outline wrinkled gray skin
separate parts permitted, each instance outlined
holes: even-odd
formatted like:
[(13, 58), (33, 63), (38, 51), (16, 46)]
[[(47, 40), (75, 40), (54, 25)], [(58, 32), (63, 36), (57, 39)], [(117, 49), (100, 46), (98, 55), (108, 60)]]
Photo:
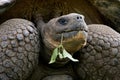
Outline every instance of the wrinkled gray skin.
[[(42, 80), (76, 80), (119, 80), (120, 78), (120, 34), (116, 32), (116, 31), (109, 27), (105, 25), (97, 24), (91, 24), (93, 25), (88, 25), (89, 32), (88, 33), (87, 45), (82, 49), (75, 53), (75, 57), (79, 59), (79, 63), (71, 63), (66, 65), (65, 68), (57, 68), (52, 69), (47, 67), (41, 68), (39, 67), (34, 75), (35, 75), (39, 74), (43, 72), (44, 76), (47, 76), (43, 79)], [(37, 76), (36, 76), (35, 80), (39, 80), (41, 78)], [(70, 79), (67, 78), (68, 76), (67, 75), (69, 75), (72, 76), (68, 78)], [(46, 73), (51, 76), (48, 76), (45, 73)], [(62, 75), (60, 74), (62, 74), (68, 74), (66, 75)], [(31, 80), (34, 79), (33, 77)], [(47, 69), (47, 73), (46, 71)], [(64, 78), (62, 77), (64, 76)], [(40, 71), (41, 70), (43, 71)]]
[(88, 25), (89, 31), (88, 42), (86, 46), (86, 47), (81, 50), (80, 50), (79, 54), (80, 58), (79, 56), (80, 63), (74, 66), (74, 70), (76, 70), (76, 72), (81, 79), (84, 80), (119, 80), (120, 78), (120, 34), (115, 31), (109, 27), (104, 25), (92, 24), (93, 25)]
[[(119, 44), (120, 46), (120, 34), (115, 31), (109, 27), (104, 25), (97, 25), (99, 24), (93, 25), (88, 25), (89, 31), (88, 35), (87, 44), (84, 48), (75, 53), (75, 57), (79, 59), (81, 61), (77, 63), (68, 62), (65, 66), (57, 68), (51, 67), (48, 65), (44, 63), (43, 58), (42, 60), (40, 56), (39, 58), (39, 49), (41, 52), (39, 45), (42, 46), (44, 45), (38, 42), (43, 39), (39, 39), (39, 36), (38, 31), (31, 22), (26, 20), (20, 19), (12, 19), (7, 21), (0, 25), (0, 80), (26, 80), (119, 80), (120, 76), (120, 49)], [(38, 65), (38, 61), (39, 59), (39, 63)], [(42, 24), (41, 22), (39, 25)]]
[[(60, 63), (55, 64), (53, 68), (50, 68), (50, 66), (48, 64), (49, 61), (52, 54), (51, 54), (53, 50), (56, 46), (53, 45), (59, 45), (61, 38), (61, 33), (63, 33), (63, 38), (64, 36), (63, 43), (70, 42), (72, 41), (73, 43), (69, 44), (72, 45), (75, 47), (80, 48), (83, 47), (86, 41), (87, 37), (87, 32), (86, 30), (88, 29), (85, 22), (84, 21), (84, 16), (76, 13), (72, 13), (72, 14), (65, 15), (57, 18), (52, 19), (47, 23), (41, 26), (38, 26), (41, 24), (43, 24), (39, 21), (38, 21), (39, 25), (38, 25), (36, 30), (36, 28), (32, 22), (22, 19), (12, 19), (7, 21), (0, 25), (0, 52), (0, 79), (3, 80), (25, 80), (29, 77), (31, 77), (31, 78), (27, 80), (39, 80), (45, 76), (48, 76), (48, 74), (52, 74), (52, 73), (56, 75), (59, 74), (61, 74), (61, 76), (69, 76), (64, 74), (69, 73), (70, 75), (74, 75), (73, 71), (71, 71), (72, 67), (70, 66), (69, 65), (67, 70), (67, 66), (63, 67), (60, 71), (58, 69), (54, 69), (54, 67), (60, 64), (62, 66), (63, 66), (70, 60), (66, 59), (61, 62), (62, 61), (58, 60), (55, 61)], [(74, 38), (74, 37), (78, 37), (77, 38), (75, 38), (75, 40), (78, 39), (80, 40), (76, 40), (81, 44), (77, 45), (72, 44), (74, 43), (76, 44), (76, 42), (74, 42)], [(36, 77), (36, 75), (34, 77), (34, 72), (36, 73), (35, 70), (37, 70), (37, 74), (39, 78), (35, 79)], [(55, 43), (49, 45), (49, 42), (50, 44), (52, 39), (53, 41), (54, 39)], [(51, 31), (48, 31), (53, 29), (54, 31), (55, 29), (57, 30), (52, 33)], [(58, 33), (58, 28), (61, 29), (60, 33)], [(57, 24), (51, 24), (51, 21)], [(51, 34), (49, 36), (45, 35), (47, 34)], [(32, 73), (33, 77), (30, 76)], [(46, 60), (48, 62), (45, 64)], [(40, 28), (40, 32), (38, 31)], [(50, 47), (51, 46), (53, 46), (53, 48)], [(72, 51), (76, 51), (76, 48), (75, 50)], [(40, 73), (38, 72), (43, 71)], [(48, 69), (48, 70), (46, 69), (47, 67)], [(69, 25), (72, 24), (74, 25)], [(81, 32), (83, 33), (78, 33)], [(46, 45), (47, 45), (49, 46), (45, 46)], [(47, 43), (46, 41), (47, 39)], [(39, 60), (39, 64), (38, 62)], [(64, 62), (65, 60), (65, 64)], [(37, 68), (38, 66), (38, 70)]]
[(37, 29), (33, 26), (35, 25), (29, 21), (21, 19), (12, 19), (10, 20), (9, 20), (0, 25), (0, 80), (25, 80), (32, 72), (35, 67), (38, 63), (39, 47), (39, 43), (38, 39), (39, 37)]

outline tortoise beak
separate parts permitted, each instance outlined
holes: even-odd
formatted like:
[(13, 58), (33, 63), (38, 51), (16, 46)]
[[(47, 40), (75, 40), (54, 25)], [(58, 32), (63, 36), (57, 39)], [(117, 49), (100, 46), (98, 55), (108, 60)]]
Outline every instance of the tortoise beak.
[(65, 29), (57, 33), (55, 37), (56, 39), (54, 40), (59, 41), (61, 40), (61, 36), (63, 33), (63, 40), (68, 40), (68, 39), (76, 37), (76, 35), (79, 36), (76, 34), (79, 34), (79, 32), (83, 32), (87, 34), (88, 33), (88, 29), (87, 25), (79, 25), (78, 27), (78, 24), (75, 28), (75, 26), (70, 28)]

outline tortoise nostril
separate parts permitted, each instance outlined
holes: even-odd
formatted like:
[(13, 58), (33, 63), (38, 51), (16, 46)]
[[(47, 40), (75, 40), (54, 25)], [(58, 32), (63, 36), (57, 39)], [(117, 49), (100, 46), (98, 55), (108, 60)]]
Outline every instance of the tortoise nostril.
[(78, 15), (77, 18), (78, 19), (79, 19)]
[(81, 16), (77, 16), (78, 21), (79, 19), (83, 19), (82, 18)]
[(81, 15), (79, 18), (82, 19)]

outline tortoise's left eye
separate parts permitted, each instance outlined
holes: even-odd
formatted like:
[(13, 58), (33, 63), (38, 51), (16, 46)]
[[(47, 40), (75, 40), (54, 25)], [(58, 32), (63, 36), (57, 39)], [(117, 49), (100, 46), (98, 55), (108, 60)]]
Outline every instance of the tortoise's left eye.
[(68, 20), (64, 18), (62, 18), (57, 21), (62, 25), (66, 25), (68, 22)]

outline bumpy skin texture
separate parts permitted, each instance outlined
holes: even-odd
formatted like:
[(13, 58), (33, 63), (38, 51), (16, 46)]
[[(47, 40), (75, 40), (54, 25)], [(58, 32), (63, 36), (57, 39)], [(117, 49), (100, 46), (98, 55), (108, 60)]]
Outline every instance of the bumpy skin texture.
[[(77, 78), (76, 80), (119, 80), (120, 76), (120, 70), (119, 72), (120, 66), (120, 34), (115, 31), (109, 27), (104, 25), (89, 25), (89, 30), (87, 46), (78, 52), (80, 56), (76, 56), (79, 58), (80, 62), (78, 63), (69, 63), (66, 65), (60, 68), (54, 68), (50, 67), (43, 62), (42, 59), (38, 59), (38, 55), (40, 47), (39, 48), (39, 41), (42, 40), (37, 37), (39, 37), (38, 32), (32, 23), (26, 20), (20, 19), (11, 19), (2, 24), (1, 23), (0, 30), (0, 80), (26, 80), (28, 76), (32, 73), (33, 69), (36, 68), (36, 70), (28, 80), (51, 80), (50, 78), (54, 79), (56, 78), (60, 78), (60, 80), (62, 75), (63, 80), (70, 80)], [(39, 66), (36, 67), (38, 60), (40, 60), (39, 62)], [(75, 70), (76, 74), (73, 74)], [(69, 76), (71, 78), (66, 78)], [(41, 47), (43, 47), (42, 43)]]
[(9, 20), (0, 25), (0, 80), (23, 80), (27, 78), (31, 73), (37, 64), (38, 62), (39, 43), (38, 37), (38, 33), (36, 29), (33, 24), (29, 21), (21, 19), (13, 19)]
[(76, 71), (77, 72), (79, 77), (83, 80), (119, 80), (120, 78), (120, 34), (115, 31), (109, 27), (104, 25), (93, 24), (88, 26), (89, 30), (88, 42), (85, 48), (83, 48), (80, 52), (81, 56), (80, 54), (80, 63), (75, 67)]

